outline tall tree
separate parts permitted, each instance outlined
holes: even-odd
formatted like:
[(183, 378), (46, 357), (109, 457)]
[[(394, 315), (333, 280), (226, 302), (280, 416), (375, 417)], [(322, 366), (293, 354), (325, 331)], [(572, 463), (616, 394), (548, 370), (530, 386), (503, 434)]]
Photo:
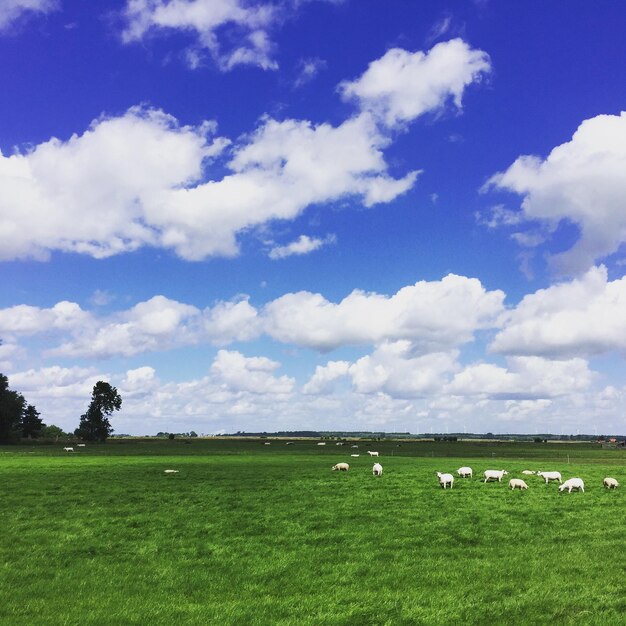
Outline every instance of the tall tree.
[(6, 442), (11, 441), (19, 437), (21, 421), (26, 402), (23, 396), (9, 388), (8, 378), (4, 375), (0, 373), (0, 442)]
[(108, 418), (112, 414), (114, 410), (120, 410), (122, 403), (122, 398), (118, 393), (116, 388), (111, 386), (108, 382), (98, 381), (94, 387), (92, 393), (92, 398), (86, 413), (81, 416), (79, 427), (74, 431), (76, 436), (88, 441), (98, 441), (103, 442), (112, 434), (113, 430)]
[(37, 438), (40, 436), (45, 425), (40, 417), (39, 413), (34, 406), (29, 404), (24, 411), (21, 422), (21, 436), (27, 438)]

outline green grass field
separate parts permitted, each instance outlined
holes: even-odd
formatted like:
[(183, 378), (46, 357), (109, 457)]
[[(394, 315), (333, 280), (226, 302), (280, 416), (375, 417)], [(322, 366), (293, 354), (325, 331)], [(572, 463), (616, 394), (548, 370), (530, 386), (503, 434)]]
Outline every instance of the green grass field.
[[(73, 455), (62, 452), (63, 445), (0, 447), (1, 540), (0, 621), (4, 624), (373, 624), (626, 624), (626, 452), (584, 444), (440, 443), (360, 443), (359, 458), (350, 458), (351, 449), (299, 441), (291, 447), (277, 441), (266, 447), (258, 441), (194, 440), (188, 444), (178, 441), (115, 442), (90, 446)], [(486, 468), (505, 468), (518, 477), (522, 469), (559, 469), (565, 478), (578, 475), (585, 480), (586, 493), (560, 494), (531, 475), (527, 492), (509, 492), (505, 483), (483, 484), (478, 477)], [(475, 468), (474, 480), (456, 480), (454, 490), (440, 490), (434, 471), (454, 471), (463, 463)], [(379, 449), (385, 475), (374, 479), (366, 449)], [(611, 493), (601, 486), (604, 475), (614, 475), (623, 486)], [(349, 473), (329, 471), (338, 460), (351, 463)], [(164, 475), (167, 468), (180, 470), (178, 474)]]

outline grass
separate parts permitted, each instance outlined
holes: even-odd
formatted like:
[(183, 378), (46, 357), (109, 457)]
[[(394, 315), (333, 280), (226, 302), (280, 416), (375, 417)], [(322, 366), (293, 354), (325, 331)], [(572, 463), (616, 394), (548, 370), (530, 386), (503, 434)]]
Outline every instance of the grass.
[[(372, 478), (370, 457), (351, 458), (348, 448), (317, 447), (312, 443), (260, 445), (258, 441), (197, 441), (187, 445), (180, 442), (111, 443), (88, 447), (73, 455), (62, 453), (61, 446), (0, 447), (0, 621), (4, 624), (347, 624), (626, 624), (626, 559), (624, 486), (612, 493), (602, 488), (602, 477), (613, 474), (626, 487), (626, 454), (589, 445), (428, 443), (360, 443), (360, 450), (379, 449), (385, 472), (381, 478)], [(439, 490), (434, 471), (452, 471), (467, 462), (477, 475), (487, 468), (506, 468), (516, 477), (524, 469), (559, 469), (565, 478), (580, 475), (586, 482), (586, 494), (558, 494), (557, 487), (530, 476), (528, 492), (510, 492), (504, 484), (484, 484), (478, 479), (456, 481), (454, 490)], [(331, 464), (345, 459), (352, 465), (349, 473), (330, 471)], [(179, 469), (179, 474), (163, 475), (165, 468)]]

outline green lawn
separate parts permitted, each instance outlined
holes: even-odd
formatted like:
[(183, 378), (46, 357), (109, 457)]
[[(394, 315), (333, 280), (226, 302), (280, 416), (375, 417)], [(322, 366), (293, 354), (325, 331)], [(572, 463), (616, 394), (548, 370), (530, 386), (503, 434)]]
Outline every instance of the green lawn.
[[(626, 453), (585, 444), (526, 444), (360, 443), (359, 458), (349, 457), (355, 450), (301, 441), (290, 447), (281, 442), (196, 440), (191, 443), (161, 441), (90, 446), (73, 455), (61, 452), (62, 446), (0, 447), (1, 540), (0, 545), (0, 621), (5, 624), (503, 624), (626, 624)], [(585, 480), (586, 493), (558, 494), (557, 487), (528, 476), (528, 492), (509, 492), (505, 483), (483, 484), (477, 476), (486, 468), (506, 468), (516, 477), (524, 469), (558, 469), (566, 477), (579, 476)], [(474, 480), (457, 480), (453, 491), (438, 488), (434, 471), (452, 471), (467, 463), (475, 469)], [(366, 449), (380, 449), (384, 475), (374, 479)], [(613, 475), (624, 485), (612, 493), (602, 488), (602, 477)], [(332, 463), (348, 460), (351, 472), (330, 472)], [(167, 468), (178, 469), (179, 474), (163, 475)]]

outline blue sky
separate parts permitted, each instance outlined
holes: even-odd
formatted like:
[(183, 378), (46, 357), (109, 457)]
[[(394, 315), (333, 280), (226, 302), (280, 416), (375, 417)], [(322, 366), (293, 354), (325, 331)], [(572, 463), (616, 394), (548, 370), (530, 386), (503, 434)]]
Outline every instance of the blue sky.
[(525, 432), (625, 432), (626, 281), (626, 73), (625, 8), (617, 1), (520, 3), (375, 0), (111, 0), (94, 5), (76, 0), (6, 0), (0, 6), (0, 369), (50, 423), (74, 429), (97, 380), (106, 379), (119, 389), (125, 404), (112, 421), (117, 432), (148, 434), (163, 430), (215, 433), (240, 430), (329, 429)]

